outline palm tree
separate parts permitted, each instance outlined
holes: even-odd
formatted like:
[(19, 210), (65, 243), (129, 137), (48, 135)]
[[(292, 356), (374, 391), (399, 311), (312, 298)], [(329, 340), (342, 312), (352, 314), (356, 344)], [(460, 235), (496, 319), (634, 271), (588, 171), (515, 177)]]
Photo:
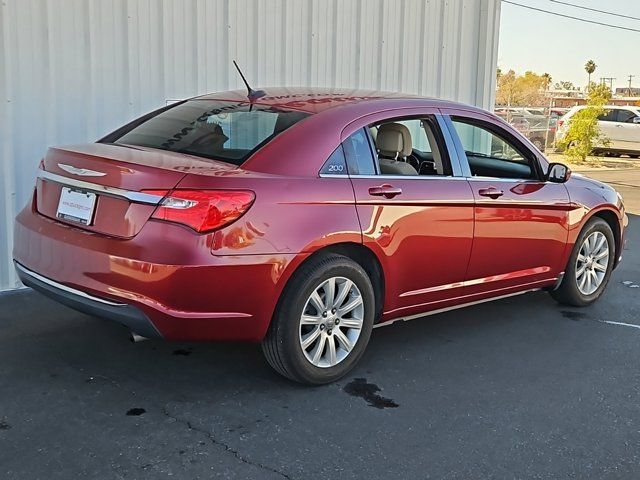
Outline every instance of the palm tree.
[(588, 84), (587, 88), (589, 91), (591, 83), (590, 77), (591, 79), (591, 74), (595, 72), (597, 66), (593, 60), (589, 60), (585, 65), (585, 69), (588, 74)]
[(543, 84), (545, 90), (546, 92), (551, 84), (552, 80), (552, 79), (551, 75), (548, 73), (544, 73), (542, 76)]

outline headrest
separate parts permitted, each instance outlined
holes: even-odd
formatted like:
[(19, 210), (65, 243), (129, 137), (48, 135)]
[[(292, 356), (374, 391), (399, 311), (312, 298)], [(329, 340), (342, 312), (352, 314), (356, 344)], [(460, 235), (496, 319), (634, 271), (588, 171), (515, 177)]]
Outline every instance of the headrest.
[(386, 156), (397, 157), (395, 156), (406, 157), (412, 154), (412, 145), (410, 131), (406, 126), (398, 123), (387, 123), (379, 127), (376, 139), (376, 147), (379, 152)]

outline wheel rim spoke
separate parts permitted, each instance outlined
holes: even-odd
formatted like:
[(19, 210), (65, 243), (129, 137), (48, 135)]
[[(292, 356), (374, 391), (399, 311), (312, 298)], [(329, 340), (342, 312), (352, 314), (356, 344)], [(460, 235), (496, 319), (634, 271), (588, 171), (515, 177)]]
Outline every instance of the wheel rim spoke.
[(311, 304), (315, 307), (318, 313), (319, 314), (320, 314), (325, 310), (325, 306), (324, 303), (316, 289), (311, 295), (309, 300)]
[(336, 281), (335, 276), (325, 282), (324, 285), (325, 298), (324, 303), (325, 308), (328, 309), (332, 308), (334, 304), (335, 293)]
[(361, 292), (354, 282), (344, 277), (331, 277), (318, 285), (309, 296), (303, 309), (299, 322), (299, 342), (301, 350), (308, 361), (316, 367), (327, 368), (337, 365), (347, 357), (357, 344), (363, 326), (364, 316), (364, 305)]
[(308, 349), (318, 338), (321, 334), (321, 331), (319, 327), (317, 327), (309, 333), (304, 336), (306, 337), (303, 337), (302, 345), (303, 349), (304, 350)]
[(345, 305), (339, 310), (338, 311), (340, 316), (344, 315), (350, 312), (360, 305), (362, 304), (362, 299), (359, 295), (358, 297), (356, 297)]
[(326, 340), (326, 336), (325, 335), (321, 335), (319, 340), (316, 345), (316, 346), (313, 351), (312, 356), (313, 360), (311, 361), (315, 364), (316, 364), (318, 363), (324, 351), (325, 344)]
[(322, 318), (321, 316), (317, 316), (307, 315), (303, 314), (301, 318), (301, 324), (304, 325), (317, 325), (322, 322)]
[(584, 288), (588, 275), (585, 272), (581, 278), (579, 284), (579, 288), (582, 289)]
[(348, 352), (352, 350), (353, 346), (351, 342), (347, 336), (339, 329), (336, 329), (334, 335), (335, 337), (342, 347), (342, 348)]
[(337, 361), (336, 351), (335, 340), (332, 336), (328, 336), (327, 338), (328, 352), (328, 361), (331, 366), (336, 365)]
[(362, 320), (355, 318), (344, 318), (340, 320), (340, 326), (343, 327), (348, 328), (361, 329), (362, 325)]
[(591, 272), (588, 272), (585, 276), (586, 279), (585, 290), (590, 293), (591, 291), (592, 284), (591, 277)]
[(349, 280), (344, 281), (339, 287), (338, 293), (333, 304), (333, 307), (340, 308), (344, 302), (351, 289), (354, 283)]
[(595, 263), (594, 266), (595, 269), (602, 272), (606, 272), (606, 266), (598, 263)]
[(594, 245), (595, 247), (595, 240), (596, 242), (595, 234), (594, 236), (593, 234), (589, 236), (589, 253), (591, 254), (595, 250)]

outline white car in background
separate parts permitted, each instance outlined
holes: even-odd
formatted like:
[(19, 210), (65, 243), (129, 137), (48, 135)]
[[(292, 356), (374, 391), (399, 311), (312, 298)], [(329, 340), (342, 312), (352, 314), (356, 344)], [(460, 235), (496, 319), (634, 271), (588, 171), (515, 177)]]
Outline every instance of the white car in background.
[[(598, 120), (598, 125), (601, 132), (609, 141), (608, 146), (599, 146), (595, 151), (610, 154), (619, 155), (626, 154), (636, 158), (640, 158), (640, 107), (632, 106), (605, 106), (605, 113), (600, 116)], [(557, 122), (556, 142), (564, 138), (568, 129), (568, 125), (571, 118), (575, 113), (587, 107), (582, 105), (573, 107)]]

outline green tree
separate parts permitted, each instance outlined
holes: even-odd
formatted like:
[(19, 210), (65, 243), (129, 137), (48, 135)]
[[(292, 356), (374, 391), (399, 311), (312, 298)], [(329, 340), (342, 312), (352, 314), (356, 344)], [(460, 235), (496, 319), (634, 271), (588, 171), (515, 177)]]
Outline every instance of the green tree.
[(566, 150), (567, 155), (576, 163), (581, 163), (585, 162), (587, 157), (591, 154), (596, 146), (607, 146), (610, 142), (601, 132), (598, 127), (598, 117), (605, 113), (606, 109), (604, 108), (611, 98), (611, 91), (605, 84), (592, 86), (589, 92), (587, 102), (587, 107), (578, 111), (570, 118), (567, 132), (563, 138), (558, 143), (558, 147), (562, 150)]
[(565, 90), (575, 90), (575, 87), (573, 83), (569, 81), (560, 81), (555, 84), (556, 89)]
[(497, 83), (496, 103), (499, 105), (510, 106), (532, 106), (542, 104), (544, 94), (543, 90), (545, 85), (546, 78), (528, 70), (524, 75), (517, 75), (512, 69), (506, 72), (501, 71)]
[(588, 86), (592, 85), (591, 84), (591, 76), (595, 71), (597, 67), (597, 66), (593, 60), (588, 60), (585, 65), (585, 70), (588, 74)]

